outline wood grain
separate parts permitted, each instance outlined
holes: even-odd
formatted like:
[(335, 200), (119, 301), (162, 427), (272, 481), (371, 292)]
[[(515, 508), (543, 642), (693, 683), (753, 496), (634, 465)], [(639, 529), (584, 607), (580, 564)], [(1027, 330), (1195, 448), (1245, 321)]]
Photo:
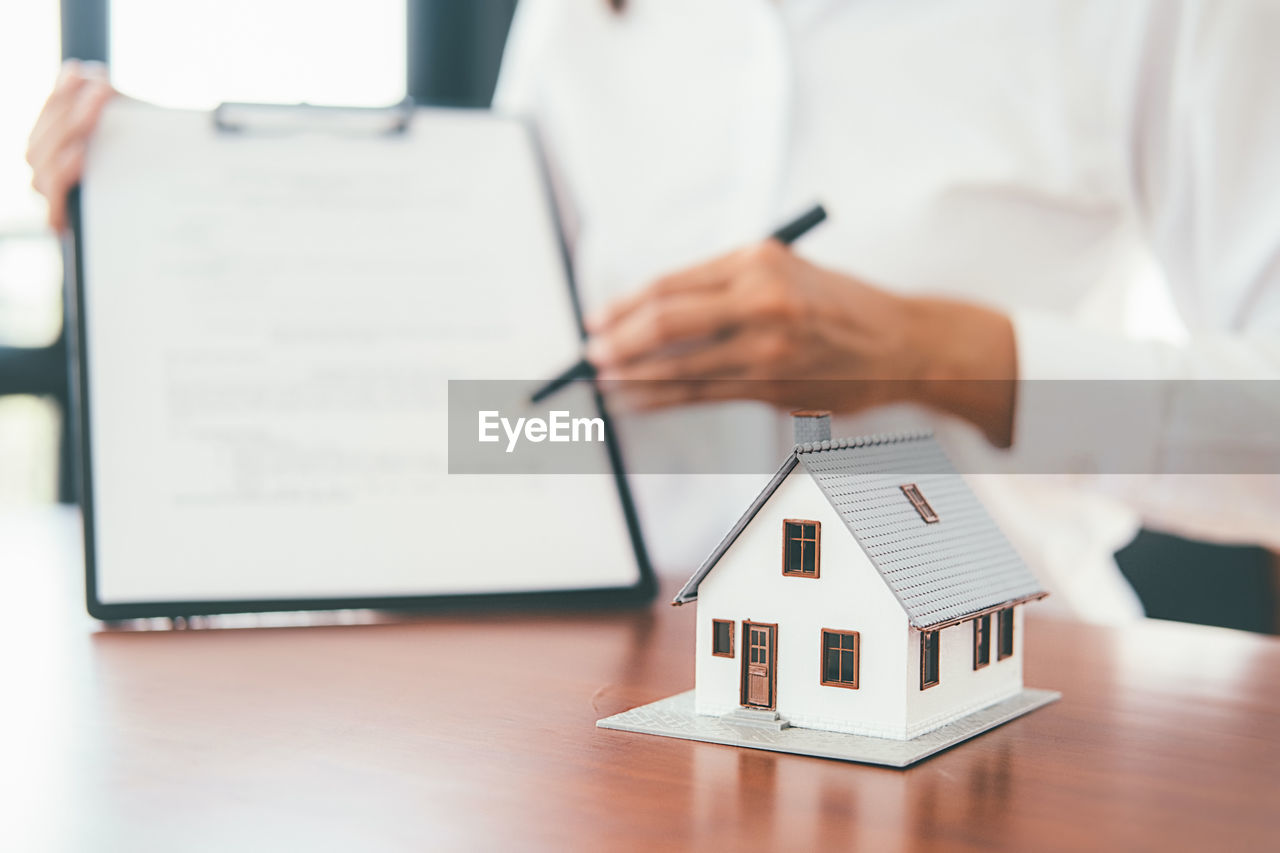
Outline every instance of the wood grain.
[(1027, 684), (1062, 690), (1062, 701), (903, 771), (595, 729), (596, 719), (689, 688), (693, 682), (694, 606), (612, 611), (444, 615), (375, 625), (157, 632), (102, 631), (80, 614), (73, 518), (0, 516), (0, 554), (22, 604), (0, 630), (7, 672), (2, 779), (19, 849), (354, 849), (613, 850), (698, 849), (1255, 850), (1280, 848), (1280, 641), (1239, 632), (1158, 622), (1121, 630), (1046, 619), (1029, 607), (1025, 641)]

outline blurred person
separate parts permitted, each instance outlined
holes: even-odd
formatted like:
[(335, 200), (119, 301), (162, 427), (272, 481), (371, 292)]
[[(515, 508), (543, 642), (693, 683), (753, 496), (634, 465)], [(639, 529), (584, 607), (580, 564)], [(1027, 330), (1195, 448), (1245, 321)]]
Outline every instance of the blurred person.
[[(923, 406), (946, 428), (1005, 447), (1036, 427), (1015, 396), (1015, 379), (1275, 379), (1280, 372), (1280, 200), (1273, 191), (1280, 167), (1280, 89), (1268, 84), (1280, 69), (1280, 7), (1260, 0), (988, 0), (967, 4), (818, 0), (522, 0), (508, 43), (494, 108), (532, 117), (549, 153), (592, 335), (588, 353), (605, 378), (694, 380), (690, 393), (654, 404), (699, 403), (732, 452), (775, 462), (782, 436), (773, 406), (822, 406), (850, 413), (890, 403)], [(1112, 558), (1142, 523), (1187, 535), (1279, 546), (1280, 477), (975, 477), (992, 512), (1059, 599), (1085, 618), (1113, 622), (1141, 612)], [(640, 477), (636, 487), (645, 528), (661, 567), (693, 568), (759, 487), (758, 478)], [(64, 224), (62, 197), (78, 176), (85, 144), (110, 87), (74, 68), (61, 79), (32, 134), (30, 159), (55, 227)], [(1180, 343), (1135, 338), (1121, 325), (1118, 307), (1135, 276), (1156, 266), (1187, 334)], [(779, 221), (818, 198), (833, 215), (793, 253), (755, 240)], [(885, 379), (886, 398), (792, 399), (797, 379)], [(666, 437), (679, 454), (681, 421), (655, 413), (624, 428)], [(900, 416), (897, 411), (848, 420), (838, 432), (888, 429)], [(1186, 427), (1173, 411), (1155, 413), (1153, 448)]]

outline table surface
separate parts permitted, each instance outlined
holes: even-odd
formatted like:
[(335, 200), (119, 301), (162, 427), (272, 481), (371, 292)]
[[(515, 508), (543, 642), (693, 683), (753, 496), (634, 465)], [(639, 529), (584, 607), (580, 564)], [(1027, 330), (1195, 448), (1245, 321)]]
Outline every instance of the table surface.
[(23, 839), (20, 849), (578, 849), (808, 849), (855, 846), (859, 849), (1253, 849), (1280, 849), (1280, 640), (1226, 630), (1153, 621), (1121, 630), (1029, 614), (1025, 642), (1027, 684), (1062, 690), (1064, 699), (903, 771), (596, 729), (597, 719), (692, 687), (694, 607), (653, 606), (629, 610), (438, 615), (378, 624), (165, 631), (106, 631), (82, 614), (78, 518), (67, 511), (0, 512), (0, 564), (10, 596), (0, 634), (6, 678), (0, 773), (6, 839)]

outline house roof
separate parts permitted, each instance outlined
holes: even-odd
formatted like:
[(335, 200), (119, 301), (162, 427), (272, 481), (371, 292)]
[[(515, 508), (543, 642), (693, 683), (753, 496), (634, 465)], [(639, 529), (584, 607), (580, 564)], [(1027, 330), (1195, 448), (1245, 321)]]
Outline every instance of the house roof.
[[(794, 468), (803, 465), (890, 588), (915, 628), (928, 629), (955, 622), (982, 612), (1047, 595), (929, 432), (896, 434), (798, 444), (757, 498), (674, 599), (677, 605), (696, 600), (698, 586)], [(938, 516), (937, 523), (926, 523), (901, 488), (914, 483)]]

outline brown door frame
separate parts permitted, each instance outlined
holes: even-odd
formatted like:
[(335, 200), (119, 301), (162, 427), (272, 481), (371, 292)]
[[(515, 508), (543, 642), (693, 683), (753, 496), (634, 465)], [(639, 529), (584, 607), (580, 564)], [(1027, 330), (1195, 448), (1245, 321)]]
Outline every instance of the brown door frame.
[[(742, 620), (742, 657), (740, 687), (740, 704), (744, 707), (763, 710), (775, 710), (777, 702), (776, 694), (778, 627), (778, 623), (766, 623)], [(766, 629), (769, 642), (766, 666), (769, 700), (768, 706), (748, 702), (748, 686), (751, 652), (750, 631), (752, 627)]]

